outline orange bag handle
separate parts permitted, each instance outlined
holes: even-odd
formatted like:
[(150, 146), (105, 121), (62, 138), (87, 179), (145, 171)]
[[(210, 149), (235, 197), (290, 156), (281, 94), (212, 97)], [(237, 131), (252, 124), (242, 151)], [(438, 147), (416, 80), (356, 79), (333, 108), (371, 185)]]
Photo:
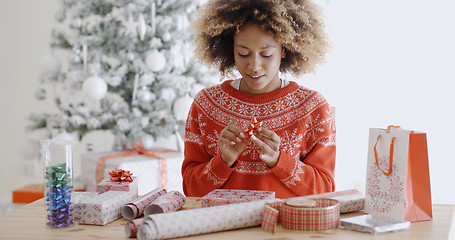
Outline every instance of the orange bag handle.
[(402, 128), (400, 126), (390, 125), (387, 127), (387, 132), (390, 132), (390, 129), (393, 128)]
[(388, 172), (386, 172), (380, 168), (378, 159), (378, 155), (377, 150), (376, 148), (380, 138), (381, 138), (381, 135), (379, 135), (376, 142), (374, 146), (374, 154), (376, 162), (377, 165), (379, 169), (383, 172), (385, 176), (387, 176), (391, 175), (392, 172), (393, 158), (394, 143), (396, 138), (394, 137), (392, 138), (390, 146), (390, 163), (389, 167)]

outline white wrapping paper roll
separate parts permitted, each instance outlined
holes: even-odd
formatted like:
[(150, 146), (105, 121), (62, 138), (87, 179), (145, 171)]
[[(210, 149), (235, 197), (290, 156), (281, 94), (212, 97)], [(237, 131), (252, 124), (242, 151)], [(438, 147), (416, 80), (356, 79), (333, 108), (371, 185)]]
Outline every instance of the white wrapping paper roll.
[(121, 212), (122, 215), (125, 219), (130, 220), (134, 219), (142, 215), (147, 206), (149, 205), (161, 196), (165, 195), (167, 192), (166, 190), (160, 187), (159, 187), (141, 197), (140, 197), (133, 201), (128, 203), (124, 206), (122, 207)]
[(142, 224), (143, 220), (143, 218), (137, 218), (139, 219), (135, 219), (128, 221), (128, 222), (125, 226), (125, 230), (124, 228), (127, 237), (132, 238), (136, 238), (138, 229), (141, 224)]
[(276, 200), (263, 200), (232, 204), (213, 207), (186, 210), (159, 214), (147, 215), (144, 219), (143, 224), (139, 227), (137, 235), (138, 239), (142, 240), (175, 238), (180, 237), (216, 232), (261, 225), (264, 204), (275, 201)]
[(171, 191), (159, 197), (149, 205), (145, 208), (144, 212), (143, 212), (145, 216), (152, 214), (163, 213), (171, 212), (176, 211), (182, 207), (185, 204), (186, 200), (185, 196), (181, 193), (177, 191)]

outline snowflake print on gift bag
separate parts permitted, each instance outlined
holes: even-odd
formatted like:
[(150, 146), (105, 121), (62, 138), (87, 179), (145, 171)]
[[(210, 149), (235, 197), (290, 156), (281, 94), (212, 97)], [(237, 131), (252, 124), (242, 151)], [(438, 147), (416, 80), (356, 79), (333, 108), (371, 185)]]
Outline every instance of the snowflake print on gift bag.
[(426, 134), (424, 133), (401, 129), (400, 127), (390, 126), (386, 129), (371, 128), (369, 135), (365, 197), (365, 212), (377, 217), (386, 218), (398, 221), (417, 221), (430, 220), (432, 216), (427, 147), (426, 140)]
[[(390, 213), (393, 207), (399, 203), (401, 194), (403, 194), (404, 186), (404, 182), (400, 178), (400, 176), (396, 174), (397, 170), (397, 165), (392, 163), (392, 171), (390, 175), (386, 176), (381, 170), (389, 167), (390, 163), (390, 157), (388, 154), (387, 156), (379, 157), (378, 165), (372, 164), (370, 167), (369, 172), (374, 173), (367, 177), (367, 193), (372, 200), (372, 206), (375, 211), (388, 214)], [(383, 180), (386, 184), (380, 184)]]

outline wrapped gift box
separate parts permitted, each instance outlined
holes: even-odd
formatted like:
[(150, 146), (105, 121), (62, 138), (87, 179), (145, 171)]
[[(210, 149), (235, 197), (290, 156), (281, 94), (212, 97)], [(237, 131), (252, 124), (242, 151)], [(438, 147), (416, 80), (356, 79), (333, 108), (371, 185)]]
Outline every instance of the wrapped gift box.
[[(161, 173), (158, 159), (142, 155), (111, 158), (106, 160), (104, 169), (103, 178), (109, 177), (108, 172), (116, 168), (129, 170), (135, 176), (138, 178), (138, 194), (143, 195), (161, 186)], [(182, 152), (170, 152), (166, 153), (158, 153), (157, 155), (166, 159), (167, 187), (167, 191), (176, 191), (183, 192), (182, 185), (181, 167), (184, 159)], [(96, 191), (96, 169), (99, 159), (104, 156), (123, 152), (115, 151), (112, 152), (96, 152), (86, 153), (81, 156), (81, 181), (85, 186), (86, 191)]]
[(367, 215), (363, 215), (341, 219), (340, 224), (341, 229), (351, 230), (369, 233), (375, 234), (389, 232), (393, 232), (404, 231), (409, 230), (410, 226), (410, 222), (408, 221), (403, 222), (385, 218), (375, 217), (369, 214), (365, 214)]
[(80, 202), (88, 198), (92, 198), (100, 194), (96, 193), (97, 192), (73, 192), (71, 200), (74, 206), (78, 204)]
[(78, 200), (78, 202), (75, 206), (73, 213), (74, 218), (81, 224), (105, 225), (121, 217), (121, 209), (123, 205), (124, 205), (135, 198), (129, 193), (122, 191), (110, 191), (97, 195), (87, 195), (87, 197)]
[(23, 187), (13, 190), (12, 197), (12, 202), (15, 203), (30, 203), (41, 198), (43, 198), (44, 194), (44, 188), (43, 184), (30, 184)]
[(345, 190), (341, 191), (331, 192), (320, 194), (304, 196), (305, 197), (298, 197), (301, 198), (327, 198), (337, 200), (340, 202), (340, 213), (347, 213), (352, 212), (359, 211), (364, 209), (364, 204), (365, 198), (363, 194), (357, 190), (353, 189), (351, 190)]
[(274, 199), (275, 197), (275, 192), (269, 191), (246, 190), (226, 189), (215, 189), (206, 195), (202, 197), (202, 201), (201, 206), (204, 207), (208, 207), (236, 203), (253, 201), (257, 200), (261, 200)]
[(130, 193), (133, 197), (137, 198), (138, 194), (138, 182), (137, 177), (132, 176), (133, 181), (132, 182), (128, 181), (113, 181), (109, 178), (104, 179), (98, 184), (96, 188), (96, 193), (101, 194), (108, 191), (125, 191)]

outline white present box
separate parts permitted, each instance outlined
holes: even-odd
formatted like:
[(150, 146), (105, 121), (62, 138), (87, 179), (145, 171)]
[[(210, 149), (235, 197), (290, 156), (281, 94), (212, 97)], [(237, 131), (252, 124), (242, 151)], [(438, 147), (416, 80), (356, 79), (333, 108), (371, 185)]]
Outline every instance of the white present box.
[(121, 217), (121, 209), (123, 205), (124, 205), (135, 198), (128, 192), (122, 191), (110, 191), (94, 196), (88, 196), (83, 198), (79, 200), (75, 207), (74, 214), (75, 219), (81, 224), (104, 225), (113, 221)]
[[(157, 158), (138, 154), (138, 155), (119, 157), (109, 158), (105, 161), (103, 175), (103, 179), (111, 176), (108, 173), (116, 168), (130, 171), (133, 175), (137, 177), (138, 183), (138, 195), (143, 195), (161, 186), (161, 171), (159, 161)], [(81, 181), (85, 186), (85, 191), (96, 191), (96, 170), (99, 159), (108, 155), (126, 153), (121, 151), (112, 151), (110, 152), (93, 152), (82, 154), (81, 159)], [(161, 153), (157, 152), (157, 155), (165, 159), (167, 182), (167, 186), (166, 190), (183, 192), (182, 183), (181, 167), (184, 159), (183, 152), (171, 152)]]

